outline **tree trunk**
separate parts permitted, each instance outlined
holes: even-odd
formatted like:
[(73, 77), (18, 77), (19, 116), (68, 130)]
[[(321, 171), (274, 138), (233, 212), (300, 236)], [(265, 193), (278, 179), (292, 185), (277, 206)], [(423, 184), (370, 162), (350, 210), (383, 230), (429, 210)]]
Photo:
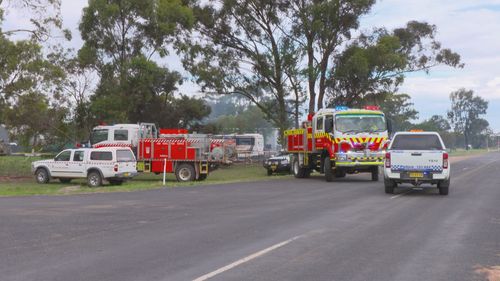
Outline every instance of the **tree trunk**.
[(296, 93), (295, 108), (295, 117), (294, 115), (295, 119), (295, 128), (299, 128), (299, 97), (298, 93)]
[(307, 48), (308, 58), (308, 77), (309, 99), (309, 106), (308, 113), (310, 114), (314, 114), (315, 110), (316, 95), (315, 91), (316, 77), (314, 69), (314, 50), (312, 44), (313, 39), (312, 38), (308, 38), (308, 44)]

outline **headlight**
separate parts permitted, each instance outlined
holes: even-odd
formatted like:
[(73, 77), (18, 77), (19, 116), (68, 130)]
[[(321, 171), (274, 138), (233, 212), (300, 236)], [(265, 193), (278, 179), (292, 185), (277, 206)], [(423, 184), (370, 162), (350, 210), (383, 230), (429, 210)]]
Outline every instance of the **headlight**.
[(338, 161), (347, 161), (347, 155), (345, 154), (339, 154), (337, 155)]

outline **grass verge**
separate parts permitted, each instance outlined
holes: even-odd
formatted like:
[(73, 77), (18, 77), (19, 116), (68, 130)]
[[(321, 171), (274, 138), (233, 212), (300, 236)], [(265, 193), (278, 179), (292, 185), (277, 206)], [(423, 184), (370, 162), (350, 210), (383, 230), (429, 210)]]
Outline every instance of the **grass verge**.
[(105, 185), (98, 188), (89, 188), (86, 184), (85, 179), (74, 180), (69, 184), (62, 184), (57, 180), (53, 180), (47, 184), (37, 184), (31, 174), (30, 167), (32, 161), (37, 160), (32, 158), (29, 160), (18, 157), (6, 157), (0, 159), (0, 168), (7, 167), (7, 170), (0, 169), (0, 176), (4, 177), (0, 181), (0, 196), (19, 196), (42, 195), (59, 195), (114, 192), (124, 192), (162, 188), (185, 187), (228, 183), (243, 182), (290, 178), (290, 175), (279, 175), (267, 176), (266, 171), (261, 165), (236, 165), (221, 168), (212, 172), (205, 181), (182, 183), (176, 182), (174, 174), (167, 174), (166, 186), (162, 186), (162, 175), (148, 174), (142, 174), (132, 180), (121, 185)]
[(459, 149), (458, 150), (454, 150), (450, 152), (450, 156), (454, 157), (463, 156), (470, 156), (482, 154), (490, 152), (489, 151), (485, 149), (475, 149), (471, 150)]

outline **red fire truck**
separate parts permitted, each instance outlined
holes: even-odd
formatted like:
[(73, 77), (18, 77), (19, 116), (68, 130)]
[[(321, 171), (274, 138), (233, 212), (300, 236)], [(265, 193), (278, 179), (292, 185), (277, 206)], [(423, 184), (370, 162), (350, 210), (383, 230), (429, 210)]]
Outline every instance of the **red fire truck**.
[(233, 144), (222, 139), (215, 139), (205, 134), (189, 134), (187, 130), (183, 129), (162, 129), (158, 130), (154, 124), (148, 123), (141, 123), (139, 124), (127, 124), (105, 125), (98, 126), (93, 129), (90, 140), (90, 144), (94, 147), (124, 146), (131, 147), (136, 155), (137, 161), (137, 171), (148, 173), (150, 172), (158, 174), (165, 172), (175, 174), (177, 180), (182, 182), (186, 181), (205, 180), (210, 172), (220, 164), (231, 162), (225, 155)]
[(292, 155), (292, 170), (296, 178), (309, 177), (310, 173), (315, 170), (325, 175), (326, 181), (330, 182), (335, 177), (344, 177), (348, 174), (364, 172), (369, 172), (373, 181), (377, 181), (379, 176), (378, 167), (383, 165), (385, 150), (388, 144), (388, 128), (384, 113), (375, 106), (368, 106), (362, 109), (351, 109), (344, 106), (338, 106), (334, 108), (322, 109), (313, 115), (309, 115), (308, 120), (303, 123), (303, 128), (287, 130), (285, 134), (288, 152)]

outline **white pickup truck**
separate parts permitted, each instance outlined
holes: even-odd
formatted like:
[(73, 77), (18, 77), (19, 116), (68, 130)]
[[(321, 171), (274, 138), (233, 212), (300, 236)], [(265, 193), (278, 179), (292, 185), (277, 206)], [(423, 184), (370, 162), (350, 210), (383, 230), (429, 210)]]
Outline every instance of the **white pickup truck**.
[(419, 186), (424, 183), (435, 185), (436, 183), (441, 195), (447, 195), (449, 191), (450, 179), (450, 166), (448, 156), (443, 142), (440, 136), (437, 132), (398, 132), (394, 136), (388, 148), (385, 159), (384, 175), (385, 193), (392, 194), (399, 183), (409, 183), (415, 186)]
[(106, 148), (91, 148), (69, 149), (62, 151), (53, 159), (36, 161), (32, 163), (32, 170), (38, 183), (48, 183), (51, 178), (59, 179), (63, 183), (69, 183), (72, 179), (81, 178), (86, 178), (88, 186), (93, 187), (99, 187), (105, 179), (112, 184), (120, 184), (124, 181), (132, 178), (137, 175), (136, 164), (136, 158), (130, 148), (116, 147), (110, 147)]

